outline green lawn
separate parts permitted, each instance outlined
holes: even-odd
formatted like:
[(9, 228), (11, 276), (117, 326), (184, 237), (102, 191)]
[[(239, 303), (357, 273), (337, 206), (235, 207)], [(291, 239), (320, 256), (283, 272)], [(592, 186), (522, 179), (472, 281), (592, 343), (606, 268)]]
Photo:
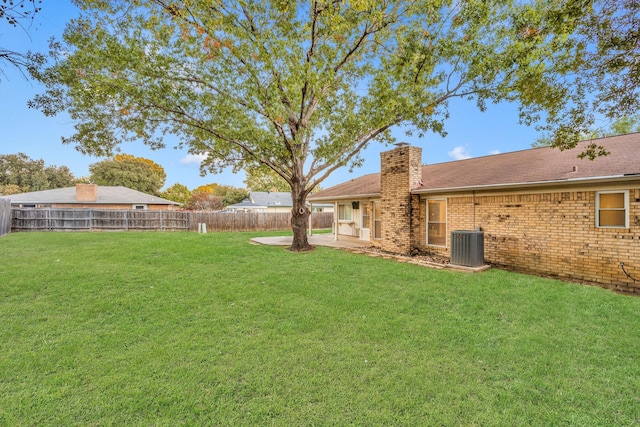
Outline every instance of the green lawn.
[(62, 426), (113, 425), (228, 425), (264, 426), (342, 425), (383, 426), (533, 425), (640, 426), (640, 298), (620, 295), (598, 288), (565, 283), (492, 269), (480, 274), (441, 271), (325, 248), (297, 255), (280, 248), (249, 245), (248, 233), (119, 233), (13, 233), (0, 239), (0, 425)]

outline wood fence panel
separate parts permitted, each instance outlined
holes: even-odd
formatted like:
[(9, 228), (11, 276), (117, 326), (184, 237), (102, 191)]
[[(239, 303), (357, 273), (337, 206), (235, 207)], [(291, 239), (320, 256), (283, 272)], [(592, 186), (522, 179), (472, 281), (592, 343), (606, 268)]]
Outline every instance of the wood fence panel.
[[(273, 213), (269, 212), (247, 213), (209, 212), (200, 211), (196, 212), (151, 210), (72, 209), (36, 208), (13, 208), (9, 216), (12, 231), (41, 231), (45, 230), (58, 231), (119, 231), (145, 231), (157, 230), (198, 231), (198, 223), (205, 223), (208, 232), (223, 231), (270, 231), (290, 229), (291, 213)], [(332, 228), (333, 213), (312, 213), (312, 221), (313, 229)]]
[(48, 229), (55, 230), (86, 231), (92, 229), (92, 222), (91, 224), (92, 214), (91, 210), (81, 209), (49, 209), (48, 212), (49, 220), (48, 225)]
[[(219, 231), (269, 231), (286, 230), (291, 229), (291, 214), (287, 212), (257, 212), (253, 213), (249, 212), (243, 213), (215, 212), (199, 211), (197, 212), (190, 212), (189, 227), (190, 231), (198, 231), (198, 224), (202, 223), (206, 224), (207, 230), (212, 232)], [(332, 228), (333, 217), (333, 213), (312, 213), (312, 227), (315, 229)]]
[(128, 210), (92, 210), (92, 217), (93, 221), (92, 226), (92, 230), (128, 230)]
[(40, 231), (49, 229), (49, 222), (48, 209), (14, 208), (12, 210), (12, 231)]
[(4, 199), (0, 199), (0, 236), (3, 236), (7, 234), (11, 231), (11, 225), (12, 221), (11, 212), (11, 207), (10, 200)]

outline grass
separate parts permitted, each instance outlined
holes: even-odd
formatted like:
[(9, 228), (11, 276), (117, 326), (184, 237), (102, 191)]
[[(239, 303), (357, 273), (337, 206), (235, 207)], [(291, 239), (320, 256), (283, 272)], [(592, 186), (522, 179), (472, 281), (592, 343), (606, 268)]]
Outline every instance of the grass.
[(153, 425), (295, 426), (312, 425), (540, 425), (640, 425), (640, 298), (619, 295), (605, 290), (495, 270), (477, 274), (433, 270), (326, 248), (303, 254), (292, 254), (281, 248), (249, 245), (246, 233), (13, 233), (0, 240), (0, 425), (66, 426)]

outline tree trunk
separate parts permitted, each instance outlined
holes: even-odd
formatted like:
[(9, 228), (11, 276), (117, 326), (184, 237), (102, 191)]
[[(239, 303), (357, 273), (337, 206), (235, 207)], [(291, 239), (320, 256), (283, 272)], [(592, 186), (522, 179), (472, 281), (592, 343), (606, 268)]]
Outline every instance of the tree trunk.
[(306, 195), (303, 186), (296, 186), (292, 186), (292, 193), (291, 191), (293, 206), (291, 211), (292, 213), (291, 224), (293, 232), (293, 239), (290, 251), (299, 252), (314, 250), (314, 247), (308, 243), (307, 232), (309, 217), (311, 213), (306, 204)]

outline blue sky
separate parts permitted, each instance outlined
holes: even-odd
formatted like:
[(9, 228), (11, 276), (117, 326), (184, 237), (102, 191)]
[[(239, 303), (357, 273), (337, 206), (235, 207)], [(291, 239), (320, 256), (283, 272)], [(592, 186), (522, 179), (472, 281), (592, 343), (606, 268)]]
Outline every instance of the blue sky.
[[(88, 176), (89, 165), (102, 159), (83, 155), (70, 146), (61, 144), (61, 136), (70, 136), (73, 132), (73, 122), (66, 116), (46, 117), (41, 112), (27, 108), (27, 101), (45, 90), (35, 82), (25, 80), (18, 72), (2, 64), (5, 75), (0, 75), (0, 154), (13, 154), (22, 152), (34, 159), (43, 159), (47, 165), (68, 166), (76, 177)], [(423, 163), (431, 164), (471, 157), (476, 157), (525, 149), (529, 148), (538, 135), (534, 128), (519, 124), (517, 107), (506, 104), (490, 105), (485, 113), (479, 112), (473, 102), (457, 100), (450, 105), (451, 118), (445, 123), (448, 134), (445, 138), (431, 133), (422, 138), (406, 137), (402, 128), (393, 131), (398, 140), (423, 148)], [(122, 145), (122, 152), (151, 159), (165, 168), (167, 175), (166, 187), (178, 182), (192, 189), (200, 185), (211, 183), (244, 187), (244, 173), (234, 174), (229, 170), (221, 174), (200, 176), (197, 159), (182, 150), (174, 150), (175, 141), (168, 138), (165, 150), (152, 151), (140, 143)], [(60, 37), (67, 22), (78, 14), (77, 9), (66, 0), (58, 0), (54, 2), (43, 2), (42, 10), (26, 33), (20, 29), (8, 27), (4, 22), (0, 24), (0, 47), (22, 52), (31, 51), (46, 52), (48, 39), (52, 36)], [(320, 185), (325, 188), (365, 174), (379, 172), (379, 152), (391, 149), (381, 144), (372, 144), (363, 153), (364, 165), (350, 173), (346, 167), (336, 171)]]

